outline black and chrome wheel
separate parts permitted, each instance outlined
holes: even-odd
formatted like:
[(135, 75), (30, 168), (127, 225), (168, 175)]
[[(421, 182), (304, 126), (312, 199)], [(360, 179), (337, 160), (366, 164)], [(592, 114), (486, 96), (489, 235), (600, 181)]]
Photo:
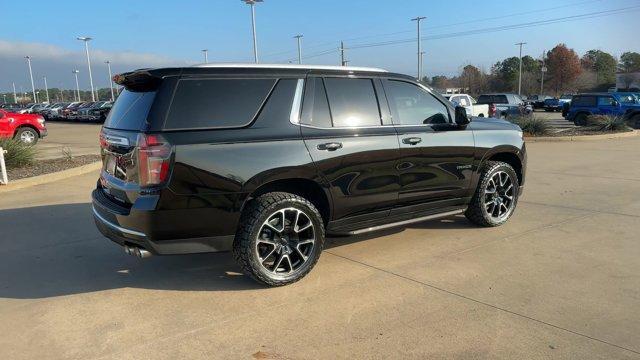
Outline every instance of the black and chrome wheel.
[(507, 163), (491, 161), (487, 163), (483, 172), (475, 194), (465, 214), (470, 221), (482, 226), (499, 226), (506, 222), (513, 213), (517, 204), (519, 184), (517, 176), (513, 168)]
[(273, 286), (285, 285), (297, 281), (306, 275), (313, 267), (319, 258), (324, 241), (324, 225), (318, 210), (308, 200), (293, 194), (278, 192), (265, 194), (251, 201), (243, 213), (240, 227), (236, 235), (233, 248), (234, 256), (244, 271), (257, 281)]

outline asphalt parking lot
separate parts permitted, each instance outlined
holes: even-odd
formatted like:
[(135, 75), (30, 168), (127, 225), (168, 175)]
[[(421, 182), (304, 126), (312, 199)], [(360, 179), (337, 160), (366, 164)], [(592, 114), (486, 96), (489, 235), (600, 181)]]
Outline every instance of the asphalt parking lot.
[(48, 121), (47, 126), (48, 134), (45, 138), (40, 140), (37, 145), (38, 154), (38, 158), (43, 159), (48, 159), (64, 157), (63, 149), (68, 149), (72, 156), (100, 154), (98, 136), (102, 125), (94, 123), (70, 122)]
[(205, 254), (135, 259), (99, 235), (92, 220), (88, 196), (96, 181), (96, 173), (2, 194), (0, 200), (0, 349), (1, 359), (88, 359), (263, 358), (286, 359), (309, 358), (402, 358), (613, 359), (640, 358), (640, 178), (640, 137), (622, 139), (528, 144), (529, 166), (525, 193), (513, 218), (503, 228), (476, 228), (460, 216), (366, 236), (331, 239), (316, 268), (301, 282), (282, 288), (263, 288), (241, 274), (229, 254)]

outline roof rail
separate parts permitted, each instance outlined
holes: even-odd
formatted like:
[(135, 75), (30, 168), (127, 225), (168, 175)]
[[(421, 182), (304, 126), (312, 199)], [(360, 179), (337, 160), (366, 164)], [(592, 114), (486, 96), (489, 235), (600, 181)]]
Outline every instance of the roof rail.
[(367, 67), (345, 66), (319, 65), (282, 64), (240, 63), (208, 63), (193, 65), (194, 67), (203, 68), (263, 68), (267, 69), (271, 68), (276, 69), (291, 69), (314, 70), (324, 70), (347, 71), (357, 71), (380, 72), (388, 72), (387, 70), (379, 68)]

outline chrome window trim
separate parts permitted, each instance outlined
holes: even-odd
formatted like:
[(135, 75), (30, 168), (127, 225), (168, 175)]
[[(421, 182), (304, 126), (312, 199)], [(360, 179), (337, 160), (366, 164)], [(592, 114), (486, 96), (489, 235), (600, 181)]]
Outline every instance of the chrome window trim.
[(298, 79), (297, 82), (293, 101), (289, 120), (292, 124), (296, 125), (300, 125), (300, 115), (302, 102), (302, 98), (304, 85), (304, 79)]

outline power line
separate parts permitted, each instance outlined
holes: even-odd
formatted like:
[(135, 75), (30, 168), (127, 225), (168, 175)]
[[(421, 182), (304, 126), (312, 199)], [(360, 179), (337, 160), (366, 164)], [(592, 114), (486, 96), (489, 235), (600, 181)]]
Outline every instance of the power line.
[[(508, 17), (519, 16), (555, 10), (563, 8), (579, 6), (602, 1), (603, 0), (591, 0), (589, 1), (585, 1), (557, 6), (546, 8), (513, 13), (503, 14), (499, 16), (491, 17), (441, 25), (436, 25), (422, 28), (426, 30), (446, 28), (450, 27), (499, 19), (503, 19)], [(358, 37), (346, 38), (342, 41), (353, 41), (381, 37), (410, 33), (414, 32), (414, 30), (403, 30), (394, 32), (360, 36)], [(336, 41), (326, 41), (328, 42), (311, 43), (306, 45), (306, 49), (314, 49), (320, 47), (337, 43)], [(265, 54), (264, 57), (270, 57), (292, 53), (295, 51), (289, 50), (282, 51)]]
[[(466, 36), (524, 28), (574, 21), (613, 15), (628, 11), (635, 11), (640, 10), (640, 5), (622, 8), (568, 16), (556, 18), (509, 25), (499, 26), (452, 33), (447, 33), (421, 37), (421, 40), (435, 40)], [(372, 43), (365, 43), (348, 47), (348, 49), (355, 49), (402, 44), (416, 41), (416, 37)], [(303, 58), (305, 59), (325, 55), (337, 51), (335, 48), (324, 50)], [(289, 58), (283, 62), (289, 61)]]

